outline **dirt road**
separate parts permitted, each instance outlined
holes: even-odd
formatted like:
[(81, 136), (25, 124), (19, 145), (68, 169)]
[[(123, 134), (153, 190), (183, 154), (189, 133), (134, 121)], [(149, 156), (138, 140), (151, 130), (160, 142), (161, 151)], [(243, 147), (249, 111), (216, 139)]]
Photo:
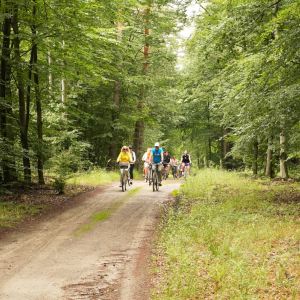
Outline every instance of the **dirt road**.
[(179, 188), (180, 181), (168, 180), (159, 191), (154, 193), (148, 185), (141, 181), (135, 181), (134, 185), (126, 192), (122, 193), (116, 183), (105, 189), (101, 192), (91, 196), (87, 195), (85, 199), (67, 210), (51, 215), (29, 227), (15, 231), (0, 240), (0, 299), (33, 300), (82, 299), (106, 299), (139, 300), (148, 299), (147, 274), (147, 261), (149, 254), (149, 242), (159, 215), (159, 205), (168, 199), (172, 191)]

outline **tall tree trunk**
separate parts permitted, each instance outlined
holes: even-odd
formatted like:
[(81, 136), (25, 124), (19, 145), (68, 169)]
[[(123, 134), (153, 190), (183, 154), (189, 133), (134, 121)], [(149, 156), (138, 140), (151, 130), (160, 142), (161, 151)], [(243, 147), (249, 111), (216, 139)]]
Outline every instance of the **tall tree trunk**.
[[(8, 106), (7, 110), (8, 114), (8, 126), (12, 126), (15, 121), (12, 117), (13, 116), (12, 101), (11, 77), (11, 69), (12, 67), (10, 59), (7, 63), (6, 70), (6, 84), (5, 88), (6, 88), (5, 94), (6, 102)], [(16, 169), (15, 157), (10, 162), (10, 180), (15, 183), (18, 179), (18, 173)], [(14, 130), (9, 130), (7, 133), (8, 142), (11, 146), (15, 144), (16, 136)], [(9, 59), (11, 55), (11, 49), (13, 48), (13, 44), (12, 42), (9, 51)]]
[[(33, 46), (32, 51), (33, 53), (34, 71), (35, 95), (36, 99), (37, 121), (37, 128), (39, 144), (39, 147), (37, 155), (38, 161), (38, 174), (39, 182), (40, 186), (45, 184), (43, 170), (43, 137), (42, 118), (41, 99), (41, 95), (39, 85), (39, 80), (37, 63), (38, 57), (38, 50), (37, 46), (36, 41), (35, 42), (37, 32), (36, 28), (36, 24), (32, 26), (33, 40)], [(34, 0), (33, 14), (33, 18), (35, 21), (36, 13), (36, 0)]]
[[(109, 155), (111, 160), (110, 162), (110, 166), (113, 170), (115, 167), (115, 163), (117, 156), (116, 133), (114, 127), (111, 128), (112, 132), (111, 145), (109, 149)], [(115, 105), (115, 107), (114, 111), (112, 115), (112, 119), (113, 123), (114, 123), (119, 113), (119, 107), (120, 101), (119, 92), (121, 84), (121, 82), (117, 80), (114, 84), (114, 88), (113, 101)], [(122, 39), (122, 23), (118, 21), (117, 24), (118, 28), (117, 35), (117, 41), (121, 41)], [(120, 69), (120, 66), (117, 66), (118, 69)]]
[[(67, 80), (65, 74), (62, 79), (62, 99), (63, 107), (66, 108), (67, 104)], [(65, 42), (63, 39), (62, 44), (63, 48), (65, 48)], [(64, 66), (66, 65), (66, 62), (63, 62)], [(66, 118), (66, 113), (65, 116)]]
[(258, 171), (258, 166), (257, 162), (258, 156), (258, 143), (256, 140), (254, 143), (254, 150), (253, 155), (254, 153), (253, 160), (253, 175), (257, 175)]
[(284, 130), (284, 122), (282, 122), (282, 131), (280, 135), (280, 177), (284, 179), (287, 179), (288, 177), (287, 158), (286, 147), (286, 140)]
[[(280, 177), (287, 180), (288, 176), (287, 159), (286, 146), (285, 127), (285, 123), (284, 119), (281, 120), (281, 124), (280, 143)], [(278, 8), (279, 8), (278, 3), (274, 5), (272, 14), (273, 19), (275, 19), (277, 18)], [(278, 37), (279, 30), (278, 32), (278, 27), (276, 27), (273, 34), (275, 39)]]
[[(2, 104), (1, 105), (0, 116), (1, 114), (0, 120), (1, 124), (0, 129), (1, 127), (1, 134), (3, 142), (3, 156), (2, 163), (3, 175), (3, 179), (4, 183), (10, 183), (10, 162), (8, 158), (7, 131), (7, 116), (8, 102), (6, 98), (7, 78), (7, 63), (10, 58), (10, 44), (11, 22), (11, 16), (5, 18), (3, 24), (3, 38), (2, 49), (1, 66), (1, 70), (0, 95)], [(9, 15), (9, 10), (5, 12)]]
[(26, 126), (28, 122), (27, 118), (28, 114), (26, 116), (26, 108), (24, 86), (24, 76), (22, 68), (22, 62), (20, 50), (19, 26), (18, 13), (18, 4), (15, 4), (14, 9), (13, 21), (12, 24), (15, 36), (14, 41), (14, 48), (15, 60), (20, 67), (16, 68), (17, 75), (16, 77), (18, 86), (19, 106), (19, 117), (20, 133), (21, 143), (23, 150), (23, 162), (24, 174), (25, 188), (28, 188), (28, 186), (31, 182), (31, 171), (29, 154), (28, 137)]
[(265, 176), (270, 176), (270, 178), (273, 178), (273, 169), (272, 160), (273, 152), (271, 148), (272, 143), (272, 139), (270, 137), (268, 141), (267, 159), (267, 160)]
[(52, 63), (52, 59), (50, 51), (48, 52), (48, 56), (49, 72), (49, 89), (52, 90), (53, 86), (53, 75), (51, 69), (50, 70)]
[(227, 133), (227, 129), (225, 128), (223, 128), (223, 136), (224, 136), (223, 139), (223, 157), (225, 158), (228, 152), (229, 152), (228, 149), (228, 144), (225, 138), (224, 137), (226, 137)]
[[(141, 157), (143, 153), (143, 143), (145, 127), (145, 124), (142, 117), (140, 119), (136, 121), (135, 127), (134, 142), (135, 150), (137, 159), (136, 162), (136, 168), (139, 169), (140, 165)], [(144, 58), (145, 62), (143, 64), (143, 68), (145, 72), (146, 75), (148, 70), (148, 65), (147, 58), (148, 60), (150, 46), (149, 41), (150, 30), (146, 25), (145, 28), (145, 37)], [(145, 92), (145, 90), (143, 90), (140, 96), (140, 100), (137, 107), (140, 116), (143, 116), (143, 111), (144, 105), (143, 100)], [(150, 4), (146, 11), (146, 23), (150, 23), (150, 15), (151, 11)]]

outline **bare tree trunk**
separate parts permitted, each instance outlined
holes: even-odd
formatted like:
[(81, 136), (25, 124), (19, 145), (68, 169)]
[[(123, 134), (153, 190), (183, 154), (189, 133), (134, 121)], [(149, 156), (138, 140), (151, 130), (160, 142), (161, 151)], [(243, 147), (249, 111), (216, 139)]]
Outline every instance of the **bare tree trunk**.
[[(281, 121), (280, 146), (280, 177), (287, 180), (288, 176), (287, 160), (286, 147), (285, 126), (285, 122), (283, 118)], [(277, 18), (278, 6), (279, 8), (278, 3), (274, 5), (272, 15), (273, 13), (272, 18), (275, 19)], [(279, 30), (278, 32), (278, 27), (276, 27), (273, 34), (275, 39), (278, 37)]]
[(28, 186), (31, 182), (31, 170), (29, 154), (28, 138), (26, 126), (28, 122), (28, 114), (26, 114), (26, 108), (24, 88), (24, 75), (22, 69), (22, 62), (20, 50), (19, 26), (18, 13), (18, 6), (17, 3), (14, 7), (14, 13), (13, 20), (12, 24), (15, 36), (14, 41), (14, 47), (15, 61), (21, 66), (16, 69), (17, 71), (17, 82), (18, 86), (19, 106), (19, 116), (20, 134), (21, 142), (23, 150), (23, 160), (24, 174), (25, 188), (28, 188)]
[(286, 149), (286, 141), (284, 133), (284, 131), (283, 130), (280, 136), (280, 177), (284, 179), (287, 179), (288, 177), (287, 158)]
[[(142, 154), (143, 141), (144, 137), (145, 124), (142, 118), (140, 120), (136, 121), (135, 128), (134, 143), (137, 160), (136, 167), (138, 170), (140, 167), (140, 161)], [(146, 25), (145, 28), (145, 42), (144, 53), (144, 57), (145, 63), (144, 61), (143, 66), (145, 73), (147, 73), (148, 69), (148, 65), (147, 58), (148, 60), (150, 46), (149, 41), (150, 30)], [(144, 89), (141, 93), (140, 100), (137, 107), (139, 112), (142, 117), (143, 115), (143, 111), (144, 105), (143, 100), (145, 92), (145, 90)], [(146, 11), (146, 23), (150, 23), (150, 16), (151, 10), (150, 6), (149, 6)]]
[(208, 162), (206, 156), (206, 154), (203, 158), (203, 163), (205, 168), (209, 167), (208, 166)]
[[(49, 89), (52, 90), (53, 86), (53, 75), (50, 69), (49, 74)], [(52, 64), (52, 59), (50, 51), (48, 53), (48, 62), (50, 68)]]
[[(111, 160), (110, 162), (110, 166), (113, 170), (115, 167), (115, 163), (117, 156), (116, 134), (114, 128), (111, 128), (112, 132), (111, 145), (109, 149), (109, 155)], [(114, 88), (113, 101), (115, 105), (115, 109), (118, 113), (120, 101), (119, 92), (121, 84), (121, 82), (119, 81), (115, 81), (114, 86)], [(117, 41), (121, 41), (122, 39), (122, 23), (118, 21), (117, 24), (118, 28), (117, 35)], [(112, 118), (114, 124), (114, 122), (116, 118), (116, 113), (113, 113)], [(120, 68), (120, 66), (117, 67)]]
[[(39, 144), (39, 147), (37, 155), (38, 161), (38, 174), (39, 182), (40, 186), (45, 184), (43, 170), (43, 137), (42, 118), (41, 99), (41, 95), (39, 87), (39, 80), (37, 64), (38, 56), (38, 50), (37, 45), (35, 41), (36, 33), (36, 25), (32, 25), (32, 31), (34, 38), (32, 51), (33, 53), (33, 60), (35, 68), (34, 69), (35, 94), (36, 99), (37, 121), (37, 128)], [(35, 19), (36, 13), (36, 0), (34, 0), (33, 14), (33, 18)]]
[[(143, 146), (144, 136), (145, 126), (144, 121), (140, 120), (138, 121), (137, 121), (135, 126), (134, 143), (134, 147), (136, 155), (137, 160), (136, 161), (136, 168), (139, 169), (141, 163), (140, 163), (143, 152)], [(138, 107), (138, 108), (141, 112), (143, 109), (143, 103), (144, 102), (140, 101)], [(143, 93), (141, 93), (141, 97), (143, 97)]]
[[(65, 74), (62, 79), (62, 101), (64, 108), (66, 108), (67, 102), (67, 82)], [(65, 42), (63, 39), (62, 43), (63, 49), (65, 46)], [(64, 61), (64, 65), (66, 64)]]
[(228, 152), (228, 145), (226, 139), (224, 138), (227, 134), (227, 132), (226, 128), (223, 128), (223, 157), (225, 158)]
[[(5, 18), (3, 24), (3, 41), (2, 46), (1, 69), (0, 95), (2, 104), (2, 107), (0, 111), (1, 133), (3, 145), (2, 167), (3, 171), (3, 179), (4, 183), (10, 183), (10, 162), (8, 158), (7, 131), (7, 115), (8, 103), (6, 98), (7, 76), (7, 62), (10, 58), (10, 44), (11, 22), (11, 16)], [(7, 10), (6, 13), (10, 13)]]
[(257, 166), (258, 152), (258, 143), (256, 140), (254, 143), (254, 149), (253, 164), (253, 174), (256, 175), (257, 175), (258, 165)]
[(267, 160), (265, 176), (270, 176), (271, 179), (273, 176), (273, 169), (272, 160), (273, 152), (271, 148), (271, 143), (272, 145), (271, 139), (271, 137), (268, 141), (267, 159)]

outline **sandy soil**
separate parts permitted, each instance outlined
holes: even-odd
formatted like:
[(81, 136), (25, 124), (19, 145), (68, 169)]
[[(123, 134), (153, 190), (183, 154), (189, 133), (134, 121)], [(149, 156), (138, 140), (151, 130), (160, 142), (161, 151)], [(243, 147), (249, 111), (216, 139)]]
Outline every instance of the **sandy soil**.
[[(128, 191), (123, 193), (116, 183), (97, 193), (87, 194), (84, 200), (78, 202), (70, 208), (46, 216), (38, 222), (34, 222), (30, 225), (5, 235), (0, 241), (0, 299), (32, 300), (83, 299), (103, 299), (145, 300), (149, 298), (148, 262), (150, 251), (149, 244), (159, 217), (159, 205), (168, 200), (172, 191), (179, 188), (180, 181), (170, 179), (157, 192), (153, 192), (151, 187), (141, 181), (135, 181), (133, 186), (129, 187)], [(91, 219), (94, 214), (111, 211), (110, 216), (106, 219), (96, 223)], [(142, 187), (134, 193), (127, 192), (138, 187)]]

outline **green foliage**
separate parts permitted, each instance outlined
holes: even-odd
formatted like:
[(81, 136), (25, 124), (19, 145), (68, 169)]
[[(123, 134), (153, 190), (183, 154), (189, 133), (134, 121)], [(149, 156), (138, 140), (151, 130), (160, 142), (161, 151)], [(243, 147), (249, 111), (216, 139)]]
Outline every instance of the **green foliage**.
[[(280, 156), (279, 137), (282, 132), (286, 137), (286, 146), (292, 158), (298, 152), (299, 146), (295, 140), (299, 141), (299, 79), (297, 75), (299, 71), (299, 64), (294, 63), (299, 54), (299, 49), (297, 40), (300, 7), (298, 1), (283, 1), (271, 3), (267, 1), (232, 1), (228, 2), (220, 1), (207, 1), (205, 8), (195, 19), (195, 31), (185, 45), (186, 57), (182, 60), (183, 68), (183, 77), (180, 97), (182, 108), (189, 112), (189, 118), (182, 121), (182, 130), (189, 140), (196, 141), (199, 157), (205, 157), (217, 163), (225, 157), (224, 142), (229, 143), (230, 155), (248, 160), (253, 160), (253, 144), (256, 139), (260, 146), (260, 155), (264, 157), (267, 149), (268, 139), (272, 141), (269, 149), (273, 150), (275, 158)], [(274, 160), (274, 166), (278, 165), (278, 159)]]
[(84, 172), (80, 172), (73, 174), (72, 175), (67, 181), (68, 184), (71, 184), (77, 186), (95, 186), (102, 185), (115, 181), (119, 180), (120, 176), (120, 172), (118, 171), (111, 171), (109, 172), (104, 169), (96, 168), (98, 169), (91, 170)]
[(206, 170), (202, 171), (195, 177), (188, 179), (180, 191), (181, 202), (170, 209), (165, 220), (161, 225), (161, 233), (158, 240), (155, 255), (152, 257), (156, 281), (152, 299), (203, 299), (210, 298), (225, 299), (229, 298), (248, 299), (261, 299), (265, 297), (275, 297), (297, 299), (299, 295), (299, 243), (300, 239), (299, 220), (300, 212), (298, 199), (300, 192), (298, 184), (265, 181), (261, 180), (254, 181), (238, 173), (213, 170)]
[[(176, 57), (173, 47), (167, 47), (166, 43), (174, 39), (174, 34), (180, 31), (185, 21), (185, 10), (190, 1), (161, 0), (147, 1), (130, 0), (126, 1), (84, 1), (76, 0), (71, 3), (54, 0), (45, 0), (30, 1), (21, 0), (16, 2), (5, 1), (0, 5), (0, 20), (18, 21), (11, 24), (9, 40), (9, 45), (19, 42), (19, 47), (3, 48), (5, 40), (1, 34), (2, 60), (7, 62), (7, 81), (4, 82), (6, 94), (0, 101), (6, 120), (1, 126), (7, 128), (7, 133), (2, 129), (1, 160), (3, 165), (9, 168), (8, 172), (18, 174), (20, 179), (30, 176), (28, 172), (35, 178), (42, 163), (47, 171), (54, 173), (60, 178), (67, 178), (70, 173), (85, 170), (94, 165), (105, 168), (111, 159), (115, 159), (110, 152), (112, 145), (119, 149), (122, 145), (132, 143), (135, 129), (135, 123), (139, 120), (144, 120), (146, 128), (154, 129), (160, 111), (165, 110), (164, 116), (170, 116), (167, 112), (172, 105), (165, 105), (169, 88), (174, 86)], [(143, 49), (147, 43), (152, 51), (146, 61)], [(137, 108), (142, 99), (143, 112)], [(150, 36), (145, 36), (146, 26), (150, 31)], [(62, 79), (67, 89), (62, 93)], [(118, 93), (118, 101), (112, 101)], [(38, 109), (37, 103), (41, 103), (41, 110)], [(21, 177), (19, 171), (25, 171)], [(146, 72), (145, 64), (149, 65)], [(24, 157), (28, 164), (24, 164)]]
[(44, 210), (46, 207), (46, 205), (23, 203), (8, 202), (0, 201), (0, 227), (5, 228), (13, 228), (16, 224), (37, 214)]
[(66, 180), (67, 180), (65, 176), (61, 174), (60, 173), (59, 177), (54, 178), (53, 187), (59, 194), (63, 194), (65, 190), (66, 184)]

